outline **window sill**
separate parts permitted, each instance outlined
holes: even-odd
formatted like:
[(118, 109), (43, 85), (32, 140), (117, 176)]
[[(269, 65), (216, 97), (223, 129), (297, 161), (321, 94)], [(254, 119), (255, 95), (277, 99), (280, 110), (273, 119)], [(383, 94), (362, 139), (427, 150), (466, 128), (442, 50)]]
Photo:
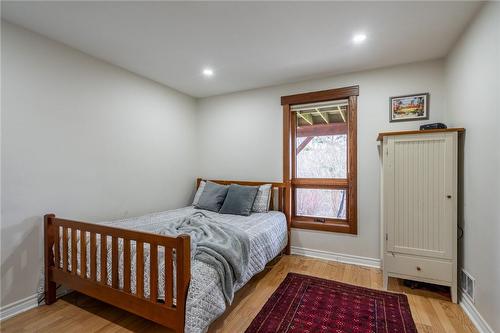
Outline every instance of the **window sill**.
[(292, 228), (304, 229), (342, 233), (352, 234), (356, 235), (357, 231), (352, 228), (348, 221), (344, 222), (319, 222), (299, 220), (292, 217), (292, 222), (291, 224)]

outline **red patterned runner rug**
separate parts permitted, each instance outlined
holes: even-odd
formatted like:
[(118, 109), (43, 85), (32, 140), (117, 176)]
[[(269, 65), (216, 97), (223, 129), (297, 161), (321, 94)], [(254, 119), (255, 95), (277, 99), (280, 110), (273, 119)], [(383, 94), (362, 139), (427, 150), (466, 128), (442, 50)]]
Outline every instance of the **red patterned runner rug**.
[(371, 289), (295, 273), (289, 273), (252, 322), (245, 333), (370, 333), (412, 333), (417, 332), (410, 310), (406, 295)]

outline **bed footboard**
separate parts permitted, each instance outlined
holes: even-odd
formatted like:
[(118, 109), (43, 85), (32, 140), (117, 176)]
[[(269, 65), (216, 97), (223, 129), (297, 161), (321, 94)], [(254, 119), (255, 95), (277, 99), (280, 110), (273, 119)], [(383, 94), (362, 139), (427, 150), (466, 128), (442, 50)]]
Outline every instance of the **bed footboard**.
[[(45, 295), (46, 304), (51, 304), (56, 301), (56, 284), (59, 284), (128, 311), (172, 329), (176, 332), (184, 332), (186, 299), (191, 276), (190, 267), (190, 237), (186, 235), (172, 237), (57, 218), (54, 214), (47, 214), (44, 218)], [(165, 263), (164, 278), (164, 300), (158, 300), (158, 252), (163, 250)], [(146, 298), (144, 279), (145, 253), (144, 244), (149, 244), (149, 292)], [(136, 248), (135, 263), (136, 288), (133, 294), (131, 286), (131, 248), (134, 243)], [(111, 284), (108, 284), (108, 260), (111, 259)], [(174, 300), (174, 264), (176, 269), (175, 280), (175, 303)], [(119, 265), (119, 259), (123, 255), (122, 271)], [(119, 253), (119, 244), (122, 244), (123, 254)], [(96, 275), (99, 261), (100, 276)], [(121, 284), (119, 281), (119, 274), (124, 278)], [(108, 248), (111, 248), (111, 257), (108, 257)], [(86, 262), (90, 262), (89, 268)]]

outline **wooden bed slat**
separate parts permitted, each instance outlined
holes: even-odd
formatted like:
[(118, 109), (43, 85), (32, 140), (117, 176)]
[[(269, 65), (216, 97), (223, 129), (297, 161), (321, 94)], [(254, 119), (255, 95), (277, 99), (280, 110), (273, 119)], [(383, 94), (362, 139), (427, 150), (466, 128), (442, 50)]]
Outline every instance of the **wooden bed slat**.
[(63, 251), (62, 255), (63, 259), (62, 266), (64, 272), (68, 272), (68, 229), (67, 227), (63, 227)]
[(75, 275), (76, 275), (78, 270), (77, 263), (77, 231), (74, 227), (71, 230), (71, 273)]
[(123, 276), (124, 282), (124, 286), (123, 288), (125, 292), (130, 293), (131, 291), (131, 265), (130, 244), (130, 240), (128, 239), (123, 239), (123, 258), (124, 266), (123, 264), (124, 269)]
[(270, 195), (270, 199), (269, 208), (270, 210), (274, 210), (274, 190), (275, 189), (271, 188)]
[(164, 278), (165, 284), (165, 292), (164, 290), (165, 296), (165, 304), (170, 307), (174, 306), (173, 305), (173, 269), (172, 250), (171, 248), (165, 247), (165, 280)]
[(278, 210), (281, 211), (283, 210), (283, 189), (279, 188), (278, 189)]
[(136, 287), (136, 291), (137, 297), (142, 298), (144, 297), (144, 285), (143, 281), (144, 275), (144, 243), (141, 241), (136, 241), (136, 283), (137, 283)]
[(55, 233), (54, 238), (55, 236), (54, 249), (54, 257), (55, 267), (59, 269), (60, 267), (60, 228), (61, 227), (57, 226), (55, 228)]
[(150, 301), (155, 303), (157, 302), (158, 286), (158, 246), (155, 244), (150, 244)]
[(100, 248), (101, 252), (100, 265), (100, 283), (103, 284), (107, 284), (107, 235), (101, 233), (100, 238)]
[(90, 274), (91, 280), (95, 282), (96, 281), (97, 263), (97, 254), (96, 237), (96, 233), (92, 232), (90, 234)]
[(116, 237), (112, 237), (112, 259), (111, 257), (112, 263), (112, 287), (116, 289), (117, 289), (119, 284), (119, 280), (118, 275), (119, 277), (118, 266), (119, 268), (118, 261), (118, 238)]
[(80, 234), (80, 265), (81, 277), (85, 279), (87, 278), (87, 255), (86, 236), (87, 232), (81, 229)]

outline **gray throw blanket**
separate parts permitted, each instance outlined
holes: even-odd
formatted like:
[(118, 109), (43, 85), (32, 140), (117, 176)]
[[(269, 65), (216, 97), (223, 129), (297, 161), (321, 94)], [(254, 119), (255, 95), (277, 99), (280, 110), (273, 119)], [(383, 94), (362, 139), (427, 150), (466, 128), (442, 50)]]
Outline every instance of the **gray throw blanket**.
[(227, 302), (231, 304), (234, 294), (234, 285), (241, 280), (248, 264), (249, 258), (250, 241), (246, 233), (234, 226), (214, 220), (202, 212), (196, 212), (172, 223), (168, 223), (161, 232), (161, 234), (168, 235), (174, 235), (187, 234), (191, 236), (191, 256), (213, 267), (219, 274), (222, 284), (223, 293)]

